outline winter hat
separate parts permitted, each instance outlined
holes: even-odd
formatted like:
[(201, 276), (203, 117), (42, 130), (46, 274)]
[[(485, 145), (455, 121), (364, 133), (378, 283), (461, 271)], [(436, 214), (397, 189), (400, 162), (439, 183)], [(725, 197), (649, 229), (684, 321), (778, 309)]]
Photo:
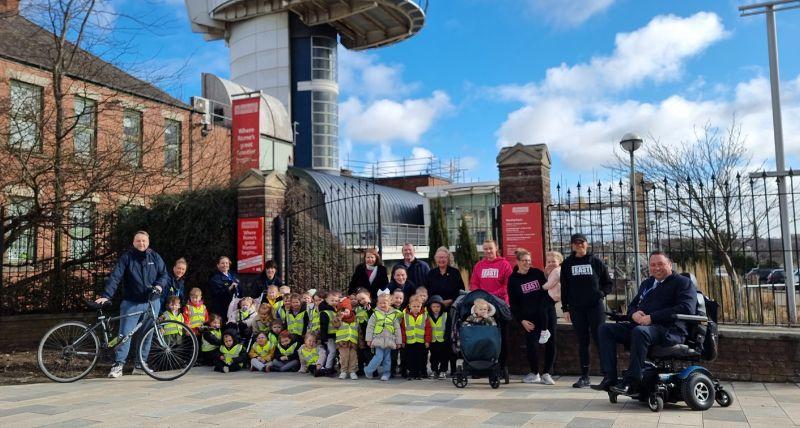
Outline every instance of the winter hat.
[(438, 295), (432, 295), (428, 300), (428, 306), (433, 305), (431, 304), (437, 303), (443, 306), (444, 306), (442, 297)]

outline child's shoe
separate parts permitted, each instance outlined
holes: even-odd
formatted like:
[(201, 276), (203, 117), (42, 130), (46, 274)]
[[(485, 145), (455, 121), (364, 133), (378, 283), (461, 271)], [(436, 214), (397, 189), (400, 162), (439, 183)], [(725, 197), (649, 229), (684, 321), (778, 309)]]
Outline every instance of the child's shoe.
[(358, 380), (359, 377), (358, 377), (357, 373), (353, 372), (354, 373), (350, 373), (350, 379), (353, 380)]
[(551, 333), (547, 330), (542, 330), (540, 334), (539, 344), (543, 344), (547, 343), (551, 336)]
[(364, 374), (367, 379), (373, 379), (374, 377), (374, 372), (367, 371), (365, 368)]
[(344, 380), (347, 378), (347, 373), (345, 372), (341, 372), (339, 376), (338, 375), (339, 379)]
[(229, 368), (228, 366), (224, 366), (222, 369), (223, 373), (229, 373)]
[(445, 372), (441, 372), (438, 377), (438, 379), (442, 380), (446, 380), (447, 378), (447, 374)]
[(308, 372), (308, 370), (306, 369), (302, 369), (298, 370), (298, 373), (300, 373), (304, 374)]
[(380, 379), (380, 381), (388, 381), (389, 379), (389, 374), (387, 373), (388, 374), (383, 374)]
[(267, 364), (264, 369), (265, 374), (266, 373), (270, 373), (271, 369), (271, 365), (269, 364)]

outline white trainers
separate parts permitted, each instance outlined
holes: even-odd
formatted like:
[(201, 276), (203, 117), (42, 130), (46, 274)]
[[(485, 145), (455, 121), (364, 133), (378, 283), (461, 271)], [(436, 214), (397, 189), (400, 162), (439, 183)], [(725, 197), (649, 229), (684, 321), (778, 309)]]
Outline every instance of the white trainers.
[(350, 373), (350, 379), (353, 380), (358, 380), (358, 375), (355, 373)]
[(119, 377), (123, 376), (123, 364), (114, 364), (111, 369), (108, 375), (109, 378), (119, 378)]
[(447, 374), (445, 372), (441, 372), (438, 377), (438, 379), (442, 380), (446, 380), (447, 378)]
[(345, 372), (341, 372), (339, 376), (339, 379), (345, 380), (347, 377), (347, 373)]
[(229, 373), (230, 370), (228, 366), (223, 366), (222, 370), (224, 374), (225, 373)]
[(525, 376), (522, 380), (523, 383), (533, 384), (534, 383), (540, 383), (541, 381), (540, 375), (536, 373), (529, 373), (529, 374)]
[(542, 330), (540, 334), (539, 344), (543, 344), (547, 343), (551, 336), (551, 333), (547, 330)]
[(555, 383), (550, 374), (548, 373), (546, 373), (541, 376), (541, 383), (545, 385), (555, 385)]

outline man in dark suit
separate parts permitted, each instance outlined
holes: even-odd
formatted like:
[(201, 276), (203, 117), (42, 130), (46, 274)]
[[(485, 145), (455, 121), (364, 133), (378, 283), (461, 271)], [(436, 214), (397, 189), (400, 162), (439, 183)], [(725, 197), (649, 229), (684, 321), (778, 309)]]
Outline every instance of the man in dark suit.
[[(605, 376), (602, 382), (592, 388), (600, 390), (610, 390), (619, 394), (628, 395), (636, 393), (642, 377), (642, 368), (649, 349), (653, 345), (668, 346), (683, 343), (688, 333), (685, 323), (672, 319), (675, 314), (695, 314), (697, 301), (697, 292), (690, 279), (672, 272), (672, 262), (665, 253), (657, 251), (652, 253), (649, 258), (650, 277), (642, 282), (635, 298), (631, 301), (627, 312), (632, 322), (603, 324), (599, 330), (599, 344), (601, 361)], [(630, 360), (628, 369), (622, 382), (617, 385), (617, 346), (618, 342), (630, 346)]]

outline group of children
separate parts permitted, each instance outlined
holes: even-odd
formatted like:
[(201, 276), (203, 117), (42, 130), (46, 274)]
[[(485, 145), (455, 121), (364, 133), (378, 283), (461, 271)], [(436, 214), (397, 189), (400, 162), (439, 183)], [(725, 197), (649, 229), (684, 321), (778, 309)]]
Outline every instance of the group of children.
[[(201, 290), (195, 288), (191, 290), (187, 304), (182, 310), (178, 296), (167, 298), (167, 309), (160, 318), (184, 321), (198, 336), (200, 344), (199, 363), (215, 367), (215, 371), (226, 373), (242, 370), (310, 373), (315, 376), (337, 375), (335, 365), (338, 358), (338, 378), (357, 380), (360, 373), (371, 379), (378, 373), (383, 382), (398, 374), (410, 380), (428, 378), (428, 357), (434, 378), (446, 379), (449, 364), (451, 372), (455, 366), (455, 358), (450, 345), (451, 324), (441, 296), (429, 296), (425, 287), (419, 287), (407, 303), (402, 290), (379, 292), (374, 306), (369, 291), (361, 288), (347, 297), (337, 290), (323, 291), (310, 290), (302, 294), (292, 293), (289, 287), (271, 285), (257, 300), (250, 297), (234, 299), (225, 320), (218, 314), (210, 314), (203, 303)], [(489, 312), (479, 309), (468, 322), (493, 324), (494, 320)]]

